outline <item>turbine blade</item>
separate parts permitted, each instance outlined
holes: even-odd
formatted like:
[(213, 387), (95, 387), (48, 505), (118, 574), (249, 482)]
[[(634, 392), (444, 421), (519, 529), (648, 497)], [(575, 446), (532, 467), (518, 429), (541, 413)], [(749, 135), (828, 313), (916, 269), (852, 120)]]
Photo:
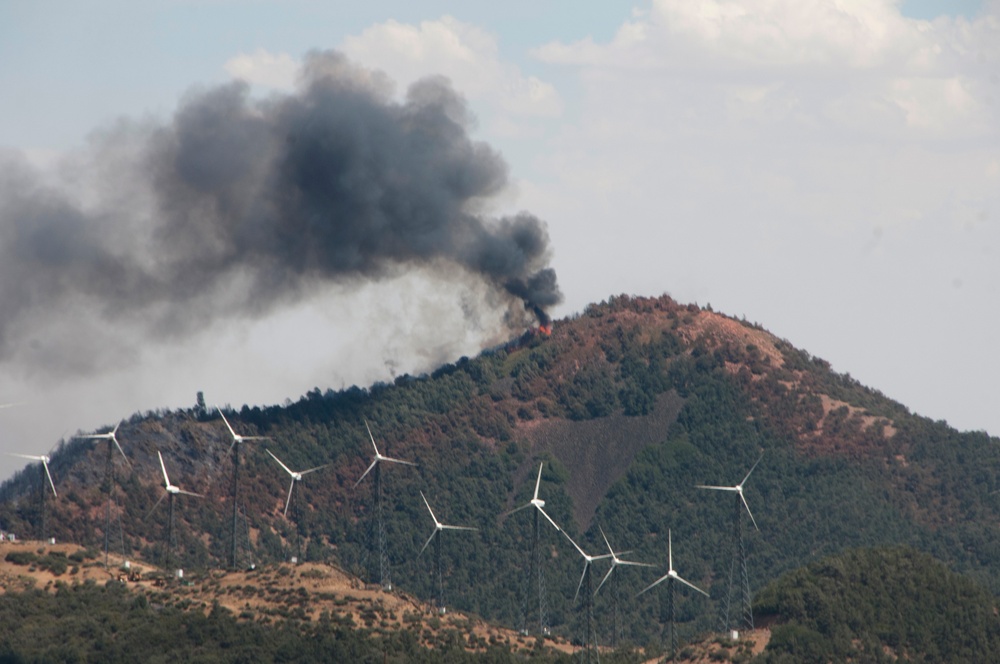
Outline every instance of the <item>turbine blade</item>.
[(276, 456), (272, 453), (271, 453), (269, 449), (265, 448), (265, 450), (290, 476), (295, 474)]
[(605, 542), (607, 546), (609, 551), (612, 555), (612, 557), (615, 557), (615, 553), (612, 548), (604, 532), (602, 527), (599, 526), (599, 529)]
[(168, 476), (162, 456), (159, 450), (157, 452), (162, 471), (166, 486), (170, 486), (170, 484)]
[(583, 573), (581, 576), (576, 592), (574, 596), (574, 603), (576, 602), (579, 596), (580, 589), (589, 568), (590, 562), (585, 560), (585, 563)]
[(43, 458), (38, 455), (30, 455), (18, 453), (8, 453), (9, 455), (22, 458), (39, 461)]
[(587, 555), (576, 543), (564, 530), (560, 529), (560, 530), (580, 554), (580, 555), (586, 559)]
[(673, 571), (672, 556), (672, 536), (671, 531), (672, 530), (668, 529), (668, 569)]
[(425, 543), (418, 554), (418, 556), (423, 553), (423, 552), (431, 542), (435, 536), (436, 535), (438, 534), (438, 530), (436, 528), (431, 535)]
[(53, 492), (54, 497), (57, 497), (57, 494), (52, 477), (50, 473), (48, 465), (47, 460), (43, 458), (42, 463), (51, 488)]
[(615, 568), (615, 564), (612, 564), (608, 571), (603, 578), (601, 582), (597, 588), (594, 592), (595, 597), (597, 593), (611, 575)]
[(553, 526), (556, 530), (560, 532), (564, 532), (562, 528), (556, 524), (552, 518), (540, 507), (536, 507), (539, 511)]
[(283, 514), (283, 516), (287, 517), (287, 512), (289, 507), (293, 489), (295, 484), (294, 478), (290, 481), (290, 485)]
[(754, 525), (755, 529), (759, 531), (759, 527), (757, 525), (750, 509), (747, 502), (741, 491), (739, 494), (742, 501)]
[(440, 524), (440, 528), (449, 530), (470, 531), (476, 531), (480, 530), (476, 527), (456, 526), (451, 525)]
[(542, 472), (543, 462), (540, 463), (538, 474), (534, 491), (533, 498), (535, 500), (537, 500), (540, 486), (540, 481)]
[(323, 464), (323, 465), (299, 472), (300, 475), (305, 475), (321, 469), (326, 467), (331, 464)]
[(378, 458), (376, 458), (359, 479), (355, 484), (354, 487), (357, 487), (360, 483), (375, 466), (378, 462)]
[(160, 497), (144, 518), (144, 520), (148, 520), (148, 519), (156, 509), (162, 502), (165, 497), (170, 494), (168, 492), (164, 491)]
[(705, 489), (715, 490), (732, 491), (738, 491), (738, 487), (725, 486), (703, 485), (696, 485), (695, 484), (696, 488)]
[(127, 465), (128, 465), (131, 469), (132, 465), (125, 454), (120, 444), (116, 437), (112, 437), (111, 439), (121, 454)]
[(669, 573), (661, 577), (641, 591), (636, 595), (637, 597), (641, 595), (650, 590), (664, 581), (670, 577)]
[(178, 488), (178, 493), (186, 495), (200, 498), (204, 498), (204, 495), (197, 493), (189, 491), (188, 491)]
[(508, 516), (532, 506), (532, 503), (527, 503), (501, 515), (504, 517)]
[(365, 425), (374, 448), (377, 456), (380, 454), (378, 450), (368, 423), (365, 418)]
[(677, 580), (707, 597), (711, 596), (706, 592), (678, 575), (674, 577), (677, 579)]
[(216, 407), (226, 426), (234, 439), (235, 440), (237, 436), (228, 421), (224, 414), (218, 406)]
[(436, 518), (424, 494), (420, 490), (420, 494), (436, 526), (441, 525)]
[(382, 456), (381, 459), (385, 461), (412, 466), (417, 466), (416, 463), (390, 457)]
[(753, 465), (750, 470), (743, 479), (743, 480), (739, 485), (741, 488), (745, 482), (746, 482), (750, 475), (761, 461), (763, 457), (763, 452), (758, 459)]
[(630, 561), (618, 559), (616, 563), (618, 565), (626, 565), (633, 566), (650, 567), (648, 568), (656, 567), (656, 565), (652, 564), (635, 561)]

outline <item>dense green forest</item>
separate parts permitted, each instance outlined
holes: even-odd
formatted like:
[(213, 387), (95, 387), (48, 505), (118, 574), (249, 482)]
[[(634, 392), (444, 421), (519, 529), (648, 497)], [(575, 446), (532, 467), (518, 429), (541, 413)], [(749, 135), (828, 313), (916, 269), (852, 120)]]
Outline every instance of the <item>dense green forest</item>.
[(825, 558), (786, 575), (765, 588), (757, 598), (757, 611), (764, 622), (776, 621), (766, 652), (754, 661), (763, 664), (845, 661), (861, 664), (899, 661), (965, 663), (995, 661), (1000, 648), (1000, 624), (995, 597), (970, 579), (954, 573), (932, 557), (907, 547), (870, 550), (853, 550)]
[[(301, 533), (305, 558), (334, 561), (367, 579), (374, 575), (372, 477), (354, 486), (374, 456), (364, 422), (370, 423), (381, 452), (419, 465), (384, 468), (385, 528), (392, 583), (428, 600), (436, 593), (429, 552), (416, 555), (434, 526), (418, 493), (423, 490), (441, 521), (479, 527), (472, 536), (442, 539), (446, 603), (517, 628), (531, 626), (538, 597), (526, 592), (531, 513), (505, 514), (530, 499), (539, 462), (544, 462), (540, 494), (547, 512), (590, 554), (607, 552), (600, 530), (632, 559), (659, 565), (657, 570), (617, 570), (618, 622), (611, 588), (601, 589), (594, 602), (601, 642), (615, 641), (617, 623), (626, 643), (659, 645), (668, 609), (665, 593), (634, 594), (665, 571), (667, 530), (673, 531), (674, 564), (684, 577), (708, 590), (712, 598), (677, 594), (678, 629), (684, 640), (719, 627), (733, 545), (732, 497), (694, 488), (696, 484), (736, 484), (763, 453), (744, 494), (760, 529), (747, 529), (749, 582), (755, 591), (789, 570), (850, 548), (905, 544), (933, 555), (994, 593), (1000, 590), (1000, 450), (986, 433), (962, 433), (920, 416), (753, 324), (664, 298), (619, 297), (590, 307), (580, 316), (557, 322), (551, 337), (532, 333), (425, 375), (337, 391), (316, 389), (283, 407), (225, 409), (237, 432), (270, 436), (270, 442), (242, 445), (240, 492), (257, 560), (286, 560), (297, 553), (296, 538)], [(156, 451), (161, 450), (175, 482), (208, 498), (176, 501), (177, 559), (190, 568), (226, 565), (231, 547), (231, 437), (215, 411), (193, 409), (133, 415), (117, 433), (132, 465), (115, 460), (125, 550), (153, 561), (165, 561), (166, 511), (148, 513), (162, 492)], [(61, 445), (50, 463), (61, 497), (47, 506), (47, 526), (58, 539), (103, 547), (105, 523), (103, 487), (107, 446), (76, 438)], [(581, 605), (573, 601), (583, 561), (564, 537), (548, 527), (543, 532), (547, 625), (572, 639), (582, 636)], [(0, 487), (0, 527), (24, 534), (39, 529), (39, 468), (30, 466)], [(264, 451), (265, 446), (295, 469), (332, 464), (299, 482), (288, 518), (282, 518), (288, 476)]]
[[(388, 636), (373, 636), (363, 628), (341, 626), (326, 618), (312, 624), (289, 620), (270, 626), (241, 622), (217, 604), (206, 612), (158, 603), (158, 598), (130, 592), (116, 580), (106, 583), (58, 584), (54, 594), (39, 589), (0, 597), (0, 663), (38, 662), (71, 663), (197, 662), (202, 664), (229, 662), (426, 662), (498, 664), (525, 660), (498, 646), (478, 655), (465, 652), (462, 634), (454, 633), (433, 650), (418, 646), (415, 633), (405, 629)], [(538, 652), (531, 656), (531, 661), (550, 662), (571, 661), (570, 657)]]

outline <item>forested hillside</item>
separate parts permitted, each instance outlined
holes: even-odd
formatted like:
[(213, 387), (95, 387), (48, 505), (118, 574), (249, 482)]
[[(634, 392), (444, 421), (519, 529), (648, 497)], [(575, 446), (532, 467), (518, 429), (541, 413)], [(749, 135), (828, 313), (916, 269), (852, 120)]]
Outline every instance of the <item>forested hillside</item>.
[[(240, 489), (256, 560), (286, 560), (297, 552), (296, 526), (304, 536), (306, 559), (331, 559), (363, 576), (371, 577), (372, 477), (354, 486), (374, 457), (364, 422), (369, 423), (381, 453), (419, 464), (384, 468), (385, 526), (392, 582), (426, 599), (434, 595), (431, 550), (417, 555), (434, 526), (418, 492), (423, 491), (441, 521), (478, 527), (478, 533), (443, 533), (444, 587), (448, 605), (520, 628), (524, 622), (531, 516), (527, 510), (503, 516), (530, 499), (539, 462), (544, 462), (540, 491), (547, 512), (590, 554), (607, 553), (600, 530), (633, 560), (658, 564), (658, 569), (627, 568), (616, 571), (624, 637), (638, 646), (659, 641), (667, 614), (666, 593), (634, 594), (665, 572), (667, 529), (672, 531), (674, 564), (684, 577), (708, 590), (712, 599), (678, 592), (677, 619), (682, 637), (717, 628), (727, 590), (732, 544), (732, 496), (694, 488), (696, 484), (735, 485), (763, 454), (744, 492), (760, 530), (746, 522), (750, 584), (756, 591), (789, 570), (850, 548), (905, 544), (933, 555), (993, 593), (1000, 590), (1000, 455), (998, 440), (983, 433), (961, 433), (920, 416), (759, 327), (668, 298), (621, 297), (588, 307), (580, 316), (555, 322), (551, 337), (536, 332), (421, 376), (401, 376), (392, 383), (334, 391), (317, 388), (293, 404), (225, 411), (237, 432), (269, 436), (272, 440), (242, 445)], [(148, 513), (163, 491), (156, 451), (161, 451), (175, 482), (207, 498), (176, 501), (177, 557), (185, 567), (225, 565), (231, 548), (231, 436), (216, 412), (194, 409), (132, 415), (117, 433), (132, 466), (116, 460), (125, 549), (157, 562), (165, 559), (166, 510)], [(60, 494), (48, 507), (48, 528), (57, 538), (103, 548), (105, 443), (76, 439), (63, 444), (49, 463)], [(573, 600), (584, 563), (567, 539), (550, 527), (543, 531), (548, 624), (558, 633), (580, 636), (581, 612)], [(0, 527), (24, 534), (37, 529), (39, 469), (33, 465), (0, 487)], [(267, 448), (295, 470), (331, 464), (299, 481), (288, 517), (283, 517), (289, 477), (263, 449)], [(610, 587), (595, 598), (595, 614), (602, 641), (610, 644), (615, 622)], [(597, 562), (594, 573), (603, 578), (607, 563)]]
[(772, 623), (772, 635), (766, 653), (757, 660), (763, 664), (812, 661), (893, 662), (900, 659), (920, 662), (977, 663), (995, 660), (1000, 648), (1000, 628), (996, 599), (975, 582), (956, 574), (930, 556), (904, 547), (872, 550), (853, 550), (823, 559), (788, 574), (766, 587), (758, 597), (758, 612), (763, 622)]

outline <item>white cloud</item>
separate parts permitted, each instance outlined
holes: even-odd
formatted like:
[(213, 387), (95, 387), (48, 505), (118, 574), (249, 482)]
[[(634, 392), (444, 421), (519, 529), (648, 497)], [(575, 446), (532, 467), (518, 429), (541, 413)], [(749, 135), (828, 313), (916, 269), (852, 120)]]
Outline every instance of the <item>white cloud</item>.
[[(985, 427), (990, 418), (977, 395), (990, 390), (1000, 359), (981, 360), (980, 330), (1000, 326), (1000, 316), (982, 305), (998, 295), (1000, 242), (1000, 2), (988, 6), (974, 19), (941, 17), (929, 22), (902, 16), (899, 2), (883, 0), (655, 0), (646, 11), (636, 12), (605, 43), (592, 39), (540, 46), (532, 54), (579, 76), (582, 104), (537, 151), (536, 167), (546, 178), (544, 187), (523, 187), (525, 205), (550, 221), (556, 264), (571, 310), (610, 293), (671, 293), (682, 301), (710, 302), (725, 313), (743, 314), (932, 418), (944, 413), (959, 427)], [(928, 350), (946, 347), (950, 357), (928, 357)], [(943, 395), (936, 385), (964, 386)], [(923, 375), (907, 363), (918, 357)]]
[(561, 114), (563, 105), (558, 93), (552, 85), (533, 76), (525, 75), (515, 66), (501, 60), (496, 38), (480, 28), (446, 16), (438, 20), (422, 22), (418, 25), (409, 25), (391, 20), (368, 28), (359, 35), (346, 38), (340, 47), (348, 56), (364, 65), (381, 69), (404, 87), (429, 74), (440, 74), (448, 77), (463, 95), (485, 107), (494, 107), (508, 114), (551, 118)]
[(274, 54), (264, 49), (258, 49), (252, 54), (246, 54), (242, 53), (228, 60), (224, 65), (224, 70), (233, 77), (255, 85), (278, 90), (290, 90), (293, 86), (300, 62), (287, 53)]

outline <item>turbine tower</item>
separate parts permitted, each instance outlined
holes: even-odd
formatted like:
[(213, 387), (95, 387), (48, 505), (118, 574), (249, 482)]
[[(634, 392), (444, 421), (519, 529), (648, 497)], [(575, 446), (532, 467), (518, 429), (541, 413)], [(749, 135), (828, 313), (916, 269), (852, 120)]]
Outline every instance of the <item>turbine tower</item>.
[(435, 528), (430, 536), (421, 549), (418, 555), (422, 554), (432, 540), (435, 540), (435, 570), (437, 590), (438, 610), (439, 613), (445, 613), (445, 608), (443, 588), (443, 579), (441, 561), (441, 540), (440, 533), (444, 530), (467, 531), (478, 531), (478, 528), (473, 527), (449, 525), (442, 523), (438, 521), (425, 496), (421, 490), (420, 494), (434, 522)]
[(591, 568), (593, 562), (604, 559), (611, 558), (613, 554), (590, 555), (583, 551), (571, 537), (563, 530), (562, 532), (578, 552), (584, 560), (584, 566), (574, 599), (574, 604), (579, 597), (581, 588), (586, 584), (584, 599), (585, 625), (584, 651), (586, 655), (586, 661), (591, 662), (594, 657), (598, 659), (596, 634), (593, 617), (593, 599), (594, 593), (591, 588), (592, 583)]
[(733, 592), (733, 586), (738, 567), (742, 612), (742, 624), (748, 629), (753, 630), (754, 626), (751, 595), (747, 567), (747, 559), (742, 516), (744, 507), (750, 517), (755, 529), (759, 530), (743, 492), (745, 484), (751, 474), (763, 458), (762, 454), (739, 484), (734, 486), (696, 485), (700, 489), (734, 492), (736, 496), (734, 506), (734, 541), (729, 578), (729, 584), (721, 622), (725, 633), (730, 631), (730, 615)]
[(238, 569), (238, 539), (237, 534), (239, 511), (238, 495), (239, 467), (239, 456), (242, 443), (260, 440), (266, 440), (270, 438), (263, 436), (243, 436), (236, 433), (217, 405), (218, 411), (232, 437), (232, 441), (229, 451), (233, 457), (233, 465), (234, 469), (232, 490), (233, 508), (231, 565), (234, 570)]
[(10, 453), (14, 456), (30, 460), (41, 462), (40, 468), (41, 472), (39, 488), (39, 537), (41, 541), (45, 541), (46, 537), (46, 515), (45, 486), (47, 482), (51, 489), (55, 499), (57, 494), (48, 465), (50, 458), (48, 455), (30, 455), (18, 453)]
[[(111, 432), (100, 434), (93, 434), (80, 436), (78, 438), (96, 440), (108, 440), (106, 461), (104, 486), (107, 496), (105, 535), (105, 568), (109, 568), (109, 556), (112, 504), (114, 497), (114, 490), (116, 484), (113, 457), (113, 451), (116, 447), (130, 469), (131, 465), (116, 436), (120, 421)], [(120, 521), (120, 513), (118, 513), (119, 527), (119, 534), (121, 534)], [(124, 541), (122, 541), (122, 556), (125, 557), (124, 550)]]
[(563, 531), (544, 510), (545, 501), (539, 498), (539, 492), (543, 463), (541, 461), (532, 499), (527, 503), (509, 512), (508, 516), (519, 511), (534, 506), (533, 517), (533, 527), (529, 557), (528, 574), (526, 578), (524, 600), (522, 633), (527, 634), (528, 630), (529, 614), (528, 608), (532, 579), (537, 578), (538, 606), (538, 633), (544, 636), (548, 634), (548, 628), (546, 624), (546, 609), (542, 551), (540, 545), (540, 524), (539, 515), (543, 516), (558, 532)]
[[(297, 472), (292, 470), (287, 466), (275, 455), (265, 448), (266, 452), (288, 473), (291, 478), (283, 514), (286, 518), (292, 496), (293, 490), (297, 482), (301, 481), (303, 476), (321, 469), (330, 464), (324, 464), (320, 466)], [(298, 561), (302, 561), (301, 548), (301, 536), (298, 531), (299, 527), (299, 510), (297, 502), (296, 507), (296, 540)]]
[[(366, 419), (365, 425), (375, 452), (375, 458), (354, 485), (355, 489), (369, 473), (374, 470), (372, 503), (374, 508), (374, 525), (377, 531), (372, 533), (372, 541), (377, 538), (378, 554), (378, 573), (377, 582), (386, 590), (391, 590), (391, 575), (386, 548), (383, 506), (383, 500), (381, 462), (395, 463), (404, 465), (417, 466), (415, 463), (382, 455), (378, 449)], [(373, 568), (372, 573), (372, 582), (376, 582)]]
[(673, 566), (672, 559), (672, 549), (671, 532), (668, 528), (668, 572), (638, 594), (641, 595), (664, 581), (668, 581), (669, 624), (671, 643), (671, 657), (677, 652), (677, 640), (675, 627), (674, 582), (679, 582), (687, 586), (708, 597), (708, 593), (678, 575)]
[[(602, 528), (599, 529), (608, 549), (611, 560), (611, 564), (607, 572), (594, 592), (595, 597), (618, 566), (654, 567), (654, 565), (646, 563), (625, 560), (619, 557), (628, 552), (615, 552), (611, 546)], [(616, 576), (611, 585), (614, 616), (614, 621), (612, 633), (612, 648), (617, 649), (623, 631), (620, 608), (620, 595)]]
[(160, 504), (164, 498), (168, 498), (168, 506), (169, 510), (167, 536), (167, 554), (166, 558), (167, 566), (169, 568), (173, 545), (174, 500), (177, 494), (182, 494), (202, 498), (201, 494), (196, 493), (184, 490), (176, 486), (171, 484), (169, 479), (161, 453), (158, 449), (157, 453), (163, 476), (164, 482), (164, 492), (150, 510), (148, 517)]

